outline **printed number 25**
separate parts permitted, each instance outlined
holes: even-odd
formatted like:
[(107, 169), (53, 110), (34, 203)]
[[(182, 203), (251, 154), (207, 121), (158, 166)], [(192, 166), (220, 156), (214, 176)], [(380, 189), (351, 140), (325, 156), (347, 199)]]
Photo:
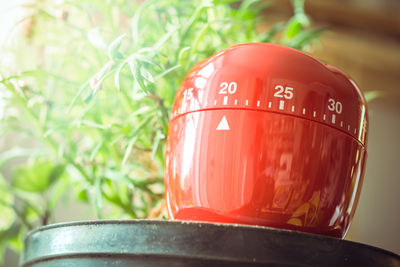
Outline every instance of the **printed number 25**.
[(276, 87), (275, 85), (275, 90), (278, 90), (274, 93), (274, 97), (289, 99), (292, 99), (294, 95), (293, 92), (294, 88), (290, 87), (284, 87), (281, 85), (277, 85)]

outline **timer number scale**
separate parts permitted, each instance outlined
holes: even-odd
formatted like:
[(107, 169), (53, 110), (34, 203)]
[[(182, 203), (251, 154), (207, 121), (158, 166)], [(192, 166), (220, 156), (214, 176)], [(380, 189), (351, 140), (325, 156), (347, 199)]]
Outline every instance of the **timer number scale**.
[[(324, 122), (328, 122), (334, 125), (338, 124), (343, 129), (356, 135), (359, 129), (350, 125), (342, 120), (338, 121), (337, 116), (341, 114), (343, 110), (343, 103), (332, 98), (329, 98), (326, 104), (326, 107), (331, 113), (324, 113), (315, 109), (307, 111), (307, 107), (297, 107), (290, 102), (284, 100), (292, 100), (295, 96), (295, 89), (289, 86), (277, 85), (274, 88), (273, 97), (279, 101), (274, 100), (268, 101), (264, 99), (257, 99), (255, 103), (250, 103), (248, 99), (242, 100), (235, 97), (235, 95), (238, 90), (238, 83), (233, 81), (234, 82), (221, 82), (218, 91), (219, 96), (223, 96), (223, 98), (218, 97), (205, 102), (203, 106), (201, 99), (197, 99), (194, 96), (194, 88), (188, 88), (183, 91), (183, 97), (181, 105), (174, 113), (174, 117), (180, 115), (190, 112), (197, 111), (204, 108), (221, 107), (228, 106), (231, 101), (234, 102), (230, 105), (236, 108), (255, 108), (265, 110), (277, 110), (281, 112), (288, 111), (294, 114), (297, 109), (301, 110), (300, 115), (306, 118), (307, 113), (310, 112), (312, 119)], [(226, 125), (227, 123), (226, 118), (222, 117), (220, 125)], [(228, 130), (229, 127), (217, 127), (217, 130)], [(200, 96), (204, 95), (201, 88), (196, 94)]]

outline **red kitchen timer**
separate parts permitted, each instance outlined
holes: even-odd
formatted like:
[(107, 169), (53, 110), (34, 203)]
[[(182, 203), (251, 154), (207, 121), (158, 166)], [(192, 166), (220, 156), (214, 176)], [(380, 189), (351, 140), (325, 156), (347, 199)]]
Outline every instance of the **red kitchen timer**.
[(190, 71), (177, 92), (172, 111), (167, 142), (165, 175), (166, 199), (169, 217), (176, 220), (185, 220), (255, 225), (302, 231), (342, 238), (348, 229), (359, 197), (365, 167), (368, 121), (366, 101), (354, 81), (341, 71), (297, 50), (273, 44), (251, 43), (231, 47), (199, 63)]

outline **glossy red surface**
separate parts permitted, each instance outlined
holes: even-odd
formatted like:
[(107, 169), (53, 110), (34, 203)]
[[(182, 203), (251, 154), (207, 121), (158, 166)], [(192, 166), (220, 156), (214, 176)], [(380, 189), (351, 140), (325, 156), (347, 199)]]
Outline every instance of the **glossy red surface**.
[(230, 48), (196, 65), (183, 82), (177, 93), (172, 112), (166, 149), (166, 197), (169, 216), (173, 219), (261, 225), (343, 237), (349, 226), (360, 192), (366, 155), (367, 111), (365, 101), (355, 83), (342, 72), (333, 67), (325, 65), (311, 57), (290, 48), (268, 44), (246, 44)]

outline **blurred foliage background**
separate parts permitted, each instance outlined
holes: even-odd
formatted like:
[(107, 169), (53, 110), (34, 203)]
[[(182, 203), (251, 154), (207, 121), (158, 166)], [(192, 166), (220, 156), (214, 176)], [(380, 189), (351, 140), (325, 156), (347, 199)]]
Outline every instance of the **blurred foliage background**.
[(3, 249), (10, 247), (19, 252), (22, 248), (22, 239), (26, 232), (36, 227), (55, 222), (54, 212), (60, 208), (59, 202), (79, 201), (88, 205), (97, 218), (165, 218), (163, 205), (164, 191), (163, 185), (164, 147), (168, 128), (169, 114), (175, 93), (186, 74), (195, 63), (235, 44), (251, 42), (274, 42), (307, 51), (312, 41), (317, 39), (322, 30), (310, 27), (310, 22), (304, 11), (302, 0), (292, 0), (294, 13), (289, 19), (275, 23), (263, 31), (256, 31), (260, 18), (260, 12), (272, 5), (268, 1), (202, 0), (193, 1), (161, 0), (138, 3), (134, 1), (76, 0), (62, 1), (36, 0), (23, 3), (25, 15), (15, 26), (13, 33), (3, 48), (0, 66), (0, 96), (4, 108), (1, 113), (1, 136), (13, 139), (14, 145), (0, 154), (0, 167), (4, 175), (11, 166), (10, 178), (0, 177), (0, 262)]

